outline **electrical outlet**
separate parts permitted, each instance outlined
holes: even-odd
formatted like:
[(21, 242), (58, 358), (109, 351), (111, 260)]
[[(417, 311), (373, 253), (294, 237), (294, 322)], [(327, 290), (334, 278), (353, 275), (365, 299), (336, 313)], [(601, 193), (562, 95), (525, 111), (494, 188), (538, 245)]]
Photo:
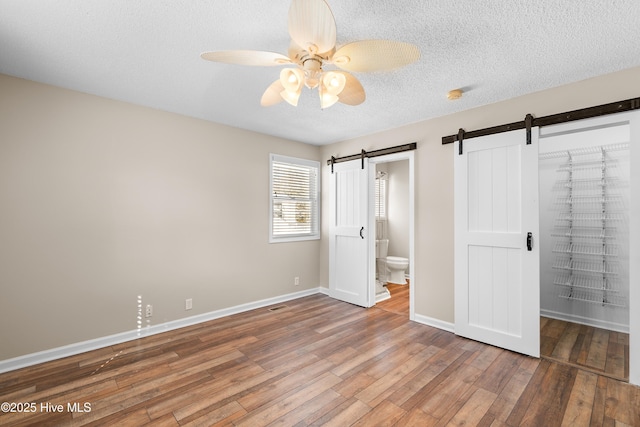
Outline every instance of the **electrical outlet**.
[(189, 298), (185, 300), (185, 310), (191, 310), (192, 308), (192, 298)]
[(153, 313), (153, 308), (151, 304), (147, 304), (145, 310), (145, 317), (152, 317)]
[(298, 276), (297, 276), (295, 277), (294, 278), (294, 285), (297, 286), (300, 284), (300, 280)]

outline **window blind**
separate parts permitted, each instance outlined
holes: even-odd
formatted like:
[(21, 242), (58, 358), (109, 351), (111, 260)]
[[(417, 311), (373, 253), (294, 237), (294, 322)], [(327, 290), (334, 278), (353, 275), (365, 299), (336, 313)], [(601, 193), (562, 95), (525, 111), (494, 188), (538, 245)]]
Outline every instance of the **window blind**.
[(271, 240), (278, 240), (295, 237), (308, 237), (315, 238), (319, 237), (318, 217), (319, 163), (305, 160), (273, 155), (271, 163), (271, 199), (272, 203), (271, 222)]
[(382, 219), (386, 218), (386, 179), (376, 178), (375, 183), (375, 210), (376, 218)]

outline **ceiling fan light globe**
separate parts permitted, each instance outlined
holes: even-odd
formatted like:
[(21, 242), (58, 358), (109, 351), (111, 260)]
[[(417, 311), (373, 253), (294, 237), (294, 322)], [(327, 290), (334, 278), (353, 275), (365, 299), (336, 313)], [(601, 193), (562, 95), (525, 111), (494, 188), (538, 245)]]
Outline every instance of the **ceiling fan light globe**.
[(301, 93), (301, 91), (300, 90), (296, 92), (292, 92), (285, 89), (284, 91), (280, 92), (281, 97), (288, 103), (292, 105), (297, 107), (299, 98)]
[(328, 72), (324, 74), (323, 79), (324, 90), (328, 93), (332, 95), (338, 95), (344, 90), (346, 83), (346, 78), (343, 74), (335, 72)]
[(289, 92), (294, 93), (299, 92), (304, 82), (304, 76), (301, 70), (293, 68), (286, 68), (280, 71), (280, 81), (285, 90)]
[(328, 108), (334, 105), (339, 99), (337, 95), (330, 94), (325, 92), (320, 95), (321, 104), (321, 108), (324, 109)]
[(320, 71), (312, 70), (305, 70), (304, 73), (304, 78), (305, 86), (306, 86), (310, 89), (314, 89), (319, 86), (321, 79), (321, 73)]

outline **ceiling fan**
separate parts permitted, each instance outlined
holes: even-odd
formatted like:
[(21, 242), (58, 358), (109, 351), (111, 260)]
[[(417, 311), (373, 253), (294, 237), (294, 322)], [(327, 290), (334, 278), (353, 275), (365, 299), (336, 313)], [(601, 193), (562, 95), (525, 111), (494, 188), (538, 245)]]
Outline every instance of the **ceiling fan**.
[[(330, 8), (324, 0), (293, 0), (289, 10), (288, 22), (289, 33), (292, 39), (287, 56), (277, 53), (264, 51), (242, 50), (207, 52), (200, 54), (203, 59), (217, 62), (255, 66), (271, 66), (296, 65), (281, 70), (279, 78), (267, 88), (261, 99), (261, 106), (272, 106), (284, 100), (293, 106), (297, 106), (303, 86), (313, 89), (318, 88), (320, 98), (321, 108), (327, 108), (338, 102), (350, 105), (360, 105), (365, 99), (365, 91), (358, 79), (348, 72), (364, 72), (390, 70), (407, 65), (417, 60), (420, 55), (419, 49), (414, 45), (408, 43), (386, 40), (368, 40), (352, 42), (336, 49), (336, 23)], [(341, 70), (325, 70), (325, 65), (333, 65)]]

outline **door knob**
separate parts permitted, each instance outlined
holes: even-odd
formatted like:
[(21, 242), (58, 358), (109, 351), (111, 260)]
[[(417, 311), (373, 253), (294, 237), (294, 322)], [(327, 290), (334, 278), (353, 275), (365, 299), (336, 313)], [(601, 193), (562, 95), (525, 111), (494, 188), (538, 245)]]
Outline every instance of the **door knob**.
[(359, 233), (361, 238), (364, 239), (363, 230), (364, 232), (364, 227), (361, 227), (360, 231)]

